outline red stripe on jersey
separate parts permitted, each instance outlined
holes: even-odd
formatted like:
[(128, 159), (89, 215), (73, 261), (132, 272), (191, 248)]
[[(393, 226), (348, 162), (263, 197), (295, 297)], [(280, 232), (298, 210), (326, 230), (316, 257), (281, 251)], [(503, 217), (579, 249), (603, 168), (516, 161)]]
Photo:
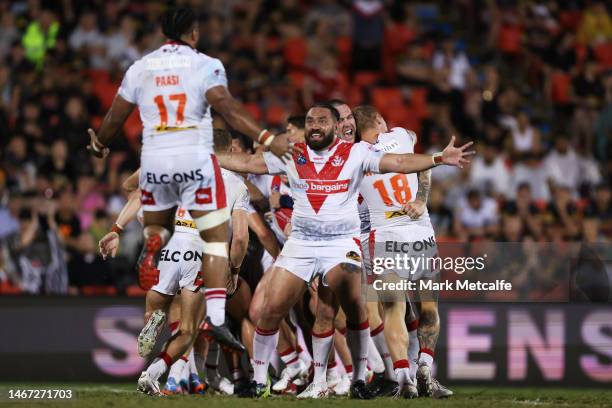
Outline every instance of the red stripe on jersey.
[(271, 182), (271, 191), (276, 192), (280, 192), (281, 179), (280, 175), (274, 175)]
[(227, 206), (226, 199), (226, 194), (223, 180), (216, 156), (213, 154), (210, 155), (212, 160), (215, 178), (215, 193), (216, 197), (217, 209), (222, 209)]
[[(347, 161), (351, 150), (354, 144), (348, 143), (340, 143), (337, 138), (330, 148), (337, 147), (335, 151), (327, 160), (319, 172), (317, 172), (315, 167), (309, 156), (308, 149), (304, 143), (297, 144), (304, 153), (295, 152), (293, 157), (299, 177), (303, 180), (328, 181), (337, 180), (339, 175)], [(318, 213), (327, 198), (327, 194), (313, 194), (305, 193), (315, 213)], [(302, 154), (305, 160), (303, 164), (298, 160), (300, 154)], [(346, 192), (343, 188), (335, 192)]]

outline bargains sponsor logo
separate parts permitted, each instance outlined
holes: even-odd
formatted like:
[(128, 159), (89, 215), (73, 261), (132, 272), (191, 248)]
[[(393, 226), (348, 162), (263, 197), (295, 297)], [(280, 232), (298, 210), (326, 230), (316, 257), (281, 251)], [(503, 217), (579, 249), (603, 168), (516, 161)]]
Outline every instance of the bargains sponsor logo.
[(295, 183), (300, 190), (304, 190), (308, 194), (330, 194), (343, 193), (348, 191), (350, 180), (346, 179), (347, 180), (302, 180), (296, 183)]

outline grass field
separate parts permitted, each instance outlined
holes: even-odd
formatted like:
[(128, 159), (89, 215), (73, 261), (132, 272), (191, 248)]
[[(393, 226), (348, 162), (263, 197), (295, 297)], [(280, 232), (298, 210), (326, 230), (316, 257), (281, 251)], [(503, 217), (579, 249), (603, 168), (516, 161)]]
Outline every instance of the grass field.
[[(352, 406), (385, 408), (404, 407), (408, 405), (412, 407), (476, 407), (485, 406), (490, 408), (539, 406), (544, 407), (612, 407), (612, 390), (594, 389), (504, 388), (478, 387), (452, 387), (456, 395), (447, 400), (436, 400), (423, 398), (416, 400), (406, 400), (380, 399), (369, 401), (356, 401), (343, 398), (332, 398), (324, 400), (299, 401), (289, 397), (274, 397), (264, 400), (249, 400), (210, 395), (202, 397), (188, 396), (177, 396), (161, 398), (149, 397), (136, 392), (134, 384), (39, 384), (27, 386), (23, 384), (0, 384), (0, 408), (37, 406), (46, 407), (115, 407), (119, 408), (154, 407), (179, 407), (183, 408), (196, 407), (216, 408), (221, 407), (233, 408), (266, 407), (276, 408), (325, 407), (347, 408)], [(30, 400), (13, 402), (7, 398), (9, 388), (32, 389), (72, 389), (76, 394), (76, 398), (68, 401), (52, 400), (36, 401)]]

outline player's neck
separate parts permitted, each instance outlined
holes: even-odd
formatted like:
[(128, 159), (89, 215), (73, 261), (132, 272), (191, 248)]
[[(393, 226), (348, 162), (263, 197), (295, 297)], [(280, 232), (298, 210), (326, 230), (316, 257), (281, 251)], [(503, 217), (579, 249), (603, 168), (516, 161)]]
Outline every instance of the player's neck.
[(168, 39), (167, 44), (173, 44), (184, 45), (189, 47), (195, 49), (195, 42), (191, 41), (186, 41), (182, 39), (179, 39), (175, 40), (169, 40)]
[(361, 133), (361, 138), (362, 140), (371, 144), (375, 144), (377, 141), (379, 132), (376, 129), (372, 128), (366, 130)]

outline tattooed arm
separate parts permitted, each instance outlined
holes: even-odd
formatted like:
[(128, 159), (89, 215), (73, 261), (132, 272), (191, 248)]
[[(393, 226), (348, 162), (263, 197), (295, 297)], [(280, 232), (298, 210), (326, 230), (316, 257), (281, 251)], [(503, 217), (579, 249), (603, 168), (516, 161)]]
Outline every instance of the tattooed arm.
[(426, 170), (424, 171), (418, 172), (418, 190), (416, 196), (415, 201), (407, 203), (403, 207), (404, 211), (413, 219), (417, 219), (424, 213), (426, 206), (429, 194), (431, 187), (431, 170)]

